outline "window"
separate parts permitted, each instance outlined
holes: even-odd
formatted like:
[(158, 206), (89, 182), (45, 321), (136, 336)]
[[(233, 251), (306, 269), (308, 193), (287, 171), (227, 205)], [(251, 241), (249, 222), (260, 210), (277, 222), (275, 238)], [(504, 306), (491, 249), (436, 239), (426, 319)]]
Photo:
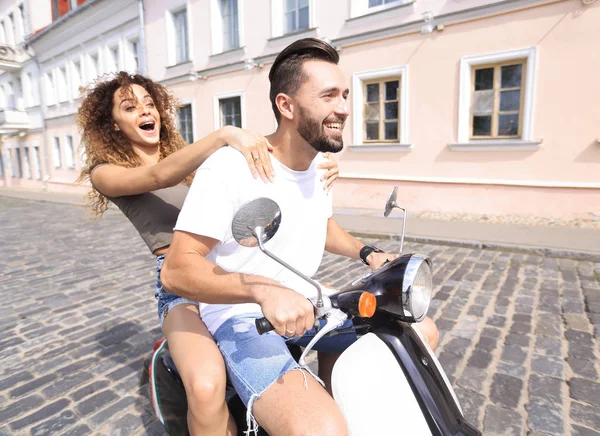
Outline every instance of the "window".
[(385, 146), (394, 145), (400, 145), (404, 148), (411, 148), (407, 141), (407, 92), (408, 74), (406, 66), (355, 73), (353, 77), (353, 103), (354, 145), (368, 145), (381, 144)]
[(13, 167), (13, 161), (10, 150), (8, 150), (8, 152), (4, 155), (6, 158), (6, 162), (3, 163), (7, 166), (5, 166), (5, 170), (7, 170), (6, 177), (14, 177), (15, 173)]
[(9, 14), (5, 19), (5, 24), (4, 29), (6, 33), (6, 44), (12, 46), (16, 45), (15, 44), (15, 36), (13, 31), (12, 14)]
[(399, 123), (400, 101), (399, 97), (400, 81), (400, 77), (391, 77), (383, 79), (377, 79), (364, 82), (363, 96), (364, 102), (363, 119), (364, 129), (363, 133), (364, 142), (397, 142), (399, 135)]
[(42, 179), (42, 175), (41, 171), (42, 165), (41, 161), (40, 148), (37, 146), (34, 147), (35, 167), (35, 171), (36, 177), (39, 181), (40, 180)]
[(12, 40), (15, 46), (19, 42), (20, 42), (19, 36), (20, 36), (17, 31), (17, 23), (15, 22), (15, 18), (13, 13), (8, 13), (8, 18), (11, 28), (10, 30), (12, 35)]
[(20, 76), (19, 75), (16, 79), (16, 83), (15, 96), (16, 105), (15, 106), (17, 110), (24, 110), (25, 106), (24, 97), (24, 93), (23, 82)]
[(72, 74), (71, 75), (71, 80), (72, 92), (73, 96), (78, 97), (79, 95), (79, 89), (82, 84), (83, 73), (80, 59), (73, 62), (71, 70)]
[(189, 60), (188, 33), (187, 8), (172, 13), (175, 47), (175, 63), (178, 64)]
[(23, 39), (26, 34), (26, 21), (24, 10), (24, 6), (21, 2), (18, 7), (19, 12), (20, 30), (22, 38)]
[(13, 169), (13, 176), (20, 178), (24, 177), (23, 176), (22, 172), (21, 157), (21, 152), (20, 148), (16, 148), (14, 149), (15, 155), (15, 159), (13, 160), (13, 164), (15, 165)]
[(34, 99), (32, 74), (27, 72), (23, 74), (22, 86), (23, 84), (23, 95), (24, 103), (25, 107), (30, 107), (35, 105)]
[(94, 81), (98, 77), (100, 69), (99, 62), (99, 58), (97, 53), (94, 53), (89, 55), (88, 66), (89, 69), (87, 77), (88, 77), (88, 82), (90, 82)]
[(24, 177), (30, 179), (32, 178), (32, 176), (29, 157), (29, 147), (24, 147), (23, 162), (23, 167)]
[(130, 72), (135, 73), (139, 72), (139, 45), (138, 40), (132, 40), (128, 42), (127, 59), (126, 61), (127, 65), (127, 70)]
[(231, 125), (242, 128), (241, 98), (242, 97), (236, 96), (235, 97), (223, 98), (219, 99), (219, 118), (220, 122), (219, 127), (222, 127), (226, 125)]
[(55, 78), (57, 89), (58, 102), (62, 102), (68, 100), (69, 94), (68, 96), (67, 78), (66, 67), (62, 67), (55, 70)]
[(14, 92), (14, 87), (12, 81), (8, 81), (5, 85), (6, 107), (7, 109), (11, 110), (15, 110), (16, 108), (16, 100)]
[[(417, 0), (350, 0), (350, 17), (354, 18), (384, 11), (404, 5), (408, 5), (412, 4)], [(390, 14), (395, 12), (390, 12)]]
[(56, 96), (54, 87), (54, 83), (51, 77), (48, 73), (45, 73), (44, 76), (45, 101), (46, 105), (52, 105), (56, 104)]
[(177, 112), (179, 124), (179, 130), (181, 134), (187, 143), (190, 144), (194, 142), (193, 130), (193, 126), (192, 109), (191, 104), (187, 104), (179, 107)]
[(402, 2), (400, 1), (402, 0), (368, 0), (368, 7), (371, 8), (389, 4), (398, 3)]
[(458, 143), (449, 145), (453, 149), (464, 146), (468, 149), (503, 146), (499, 149), (510, 149), (505, 146), (515, 145), (519, 148), (538, 148), (540, 141), (532, 140), (532, 126), (534, 87), (536, 64), (536, 47), (526, 49), (509, 51), (486, 55), (465, 57), (461, 59), (458, 139)]
[(119, 59), (119, 50), (118, 46), (108, 48), (108, 56), (107, 63), (106, 67), (107, 67), (105, 72), (110, 73), (114, 73), (118, 72), (120, 68), (119, 65), (120, 64)]
[(301, 30), (305, 30), (309, 28), (309, 7), (308, 0), (284, 0), (284, 34), (296, 32)]
[(238, 9), (238, 0), (220, 0), (220, 8), (222, 20), (223, 38), (223, 46), (222, 51), (232, 50), (239, 47)]
[(71, 169), (75, 169), (75, 152), (73, 142), (73, 138), (71, 135), (67, 135), (66, 138), (66, 148), (65, 153), (66, 159), (65, 159), (67, 167), (67, 168)]
[(473, 66), (471, 73), (473, 80), (473, 85), (471, 89), (470, 139), (515, 138), (521, 138), (522, 102), (522, 95), (525, 64), (524, 60), (519, 60), (484, 66)]
[(70, 0), (51, 0), (52, 10), (52, 17), (53, 21), (55, 21), (70, 11), (71, 7)]
[(60, 145), (60, 141), (58, 137), (53, 137), (53, 157), (54, 167), (57, 168), (61, 168), (62, 166), (61, 153)]

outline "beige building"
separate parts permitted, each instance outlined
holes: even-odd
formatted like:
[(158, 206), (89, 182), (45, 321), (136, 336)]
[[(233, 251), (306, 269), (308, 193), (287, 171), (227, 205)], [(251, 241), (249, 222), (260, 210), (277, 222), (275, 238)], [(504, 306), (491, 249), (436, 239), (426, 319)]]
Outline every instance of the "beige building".
[(351, 92), (351, 115), (346, 124), (344, 136), (346, 147), (339, 157), (341, 176), (335, 190), (334, 205), (346, 208), (380, 208), (391, 186), (399, 185), (399, 201), (412, 210), (575, 217), (600, 215), (600, 44), (600, 2), (523, 0), (494, 2), (481, 0), (416, 2), (399, 0), (198, 0), (172, 2), (166, 11), (162, 1), (145, 1), (149, 76), (168, 85), (180, 98), (191, 120), (184, 130), (198, 138), (225, 123), (234, 123), (266, 134), (276, 126), (268, 98), (268, 70), (276, 54), (295, 39), (310, 36), (326, 38), (341, 52), (340, 66), (346, 74)]
[[(148, 76), (168, 86), (180, 98), (179, 123), (185, 138), (192, 142), (224, 124), (233, 124), (267, 134), (276, 127), (268, 96), (268, 70), (277, 53), (295, 39), (311, 36), (327, 39), (338, 49), (350, 89), (351, 114), (344, 131), (345, 150), (339, 154), (341, 175), (335, 189), (334, 204), (342, 208), (380, 208), (391, 186), (399, 185), (399, 201), (411, 210), (497, 214), (514, 214), (569, 218), (600, 215), (600, 58), (600, 1), (590, 0), (432, 1), (377, 0), (143, 0), (143, 17)], [(77, 171), (67, 169), (59, 176), (67, 180)]]

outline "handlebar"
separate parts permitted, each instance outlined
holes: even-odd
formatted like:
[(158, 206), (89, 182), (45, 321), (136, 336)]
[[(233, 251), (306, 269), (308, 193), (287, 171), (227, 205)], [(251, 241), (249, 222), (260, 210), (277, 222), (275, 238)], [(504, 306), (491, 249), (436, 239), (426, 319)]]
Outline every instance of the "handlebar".
[(271, 323), (267, 318), (263, 317), (264, 318), (259, 318), (255, 320), (255, 325), (258, 333), (261, 335), (270, 331), (274, 330), (274, 327)]

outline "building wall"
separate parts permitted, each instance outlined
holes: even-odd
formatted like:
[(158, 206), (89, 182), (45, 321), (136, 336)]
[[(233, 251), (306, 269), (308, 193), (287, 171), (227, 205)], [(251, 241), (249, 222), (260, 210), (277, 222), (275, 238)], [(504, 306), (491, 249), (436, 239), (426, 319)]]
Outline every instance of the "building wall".
[[(82, 100), (82, 90), (86, 87), (105, 75), (122, 70), (136, 72), (143, 55), (141, 44), (141, 33), (138, 4), (136, 0), (103, 0), (87, 3), (81, 2), (80, 9), (72, 10), (69, 14), (54, 21), (52, 25), (30, 40), (31, 45), (37, 54), (41, 69), (42, 97), (44, 104), (45, 141), (48, 159), (48, 189), (54, 190), (87, 189), (75, 184), (83, 165), (83, 157), (79, 133), (75, 121), (75, 117)], [(138, 51), (134, 53), (133, 41), (137, 43)], [(58, 139), (58, 148), (55, 144)]]
[[(399, 185), (399, 201), (412, 210), (574, 217), (600, 213), (600, 142), (600, 102), (600, 83), (595, 78), (600, 66), (600, 2), (585, 6), (579, 1), (516, 0), (512, 2), (483, 0), (412, 2), (368, 10), (366, 0), (310, 0), (310, 24), (308, 30), (288, 35), (282, 35), (282, 0), (238, 0), (240, 48), (223, 52), (217, 0), (144, 1), (143, 34), (140, 28), (137, 1), (102, 0), (90, 3), (54, 23), (30, 41), (41, 63), (49, 185), (66, 190), (79, 173), (79, 159), (74, 168), (54, 167), (53, 138), (78, 137), (73, 119), (80, 102), (71, 73), (78, 61), (82, 68), (82, 85), (91, 82), (90, 56), (98, 58), (97, 74), (111, 71), (110, 49), (118, 46), (123, 68), (130, 67), (125, 55), (130, 41), (145, 36), (148, 76), (166, 85), (185, 104), (191, 104), (195, 140), (219, 127), (218, 98), (233, 95), (242, 96), (242, 126), (266, 135), (277, 128), (268, 98), (268, 71), (276, 54), (294, 40), (309, 36), (326, 38), (340, 51), (340, 65), (349, 84), (351, 113), (344, 130), (345, 150), (338, 155), (341, 171), (334, 198), (336, 207), (379, 209), (392, 186)], [(468, 119), (470, 100), (469, 81), (470, 68), (488, 56), (495, 62), (502, 58), (527, 58), (526, 70), (529, 75), (522, 96), (527, 101), (520, 114), (531, 114), (521, 140), (470, 141), (464, 119)], [(389, 69), (401, 75), (401, 137), (393, 144), (365, 144), (362, 140), (362, 101), (353, 97), (362, 93), (362, 79)], [(173, 13), (186, 9), (190, 59), (176, 63)], [(62, 68), (66, 72), (67, 94), (59, 97), (57, 78)]]
[[(295, 39), (307, 36), (327, 37), (340, 51), (340, 66), (346, 75), (351, 92), (355, 94), (353, 74), (399, 66), (406, 72), (406, 143), (397, 146), (361, 147), (354, 131), (355, 115), (349, 116), (344, 133), (345, 149), (339, 156), (341, 175), (335, 190), (335, 205), (339, 207), (380, 208), (391, 186), (400, 185), (399, 199), (413, 210), (507, 214), (524, 214), (570, 217), (600, 213), (600, 145), (597, 141), (600, 135), (600, 82), (594, 79), (600, 66), (600, 27), (600, 3), (585, 6), (578, 2), (520, 2), (514, 10), (501, 9), (502, 2), (421, 2), (359, 17), (351, 17), (354, 1), (335, 0), (316, 4), (311, 30), (296, 35), (273, 37), (271, 6), (276, 0), (258, 0), (249, 7), (247, 1), (240, 2), (243, 11), (241, 49), (227, 53), (211, 55), (211, 10), (215, 4), (209, 0), (188, 1), (190, 38), (194, 41), (191, 62), (173, 66), (168, 65), (169, 40), (161, 37), (168, 27), (168, 16), (160, 1), (146, 1), (148, 47), (155, 55), (149, 57), (149, 75), (167, 85), (185, 102), (193, 102), (194, 130), (198, 138), (215, 129), (215, 95), (241, 90), (244, 96), (245, 126), (265, 134), (273, 131), (274, 121), (268, 97), (268, 69), (275, 54)], [(459, 103), (461, 92), (461, 59), (521, 49), (529, 50), (534, 55), (527, 67), (535, 70), (532, 83), (531, 127), (526, 144), (506, 144), (481, 147), (471, 141), (461, 141), (459, 129)], [(433, 24), (444, 24), (443, 30), (421, 35), (422, 17), (426, 7), (434, 14)], [(240, 59), (264, 59), (264, 67), (245, 70)], [(186, 74), (194, 70), (208, 78), (197, 80)], [(465, 9), (488, 6), (485, 13)], [(359, 112), (363, 107), (353, 103), (350, 111)]]

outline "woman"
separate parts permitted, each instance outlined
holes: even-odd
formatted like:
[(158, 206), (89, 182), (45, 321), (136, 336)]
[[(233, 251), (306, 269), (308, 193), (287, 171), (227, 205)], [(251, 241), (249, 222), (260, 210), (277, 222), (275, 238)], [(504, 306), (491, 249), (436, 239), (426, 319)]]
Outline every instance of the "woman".
[[(86, 165), (79, 180), (91, 180), (92, 189), (89, 195), (95, 215), (101, 216), (110, 201), (117, 205), (132, 223), (157, 259), (157, 286), (158, 312), (163, 331), (168, 341), (171, 354), (180, 373), (185, 387), (188, 403), (188, 426), (192, 434), (211, 435), (236, 435), (236, 428), (225, 403), (225, 368), (220, 352), (198, 314), (198, 304), (166, 292), (160, 282), (160, 271), (165, 254), (171, 242), (174, 226), (195, 170), (215, 151), (224, 145), (228, 145), (243, 153), (254, 177), (261, 177), (266, 184), (275, 176), (268, 155), (271, 146), (264, 137), (231, 126), (227, 126), (186, 147), (183, 139), (176, 129), (174, 118), (176, 102), (164, 87), (142, 76), (119, 72), (114, 79), (98, 83), (88, 90), (78, 113), (77, 123), (81, 131), (86, 154)], [(338, 175), (337, 164), (332, 159), (320, 166), (326, 170), (323, 176), (324, 189), (329, 189)]]

